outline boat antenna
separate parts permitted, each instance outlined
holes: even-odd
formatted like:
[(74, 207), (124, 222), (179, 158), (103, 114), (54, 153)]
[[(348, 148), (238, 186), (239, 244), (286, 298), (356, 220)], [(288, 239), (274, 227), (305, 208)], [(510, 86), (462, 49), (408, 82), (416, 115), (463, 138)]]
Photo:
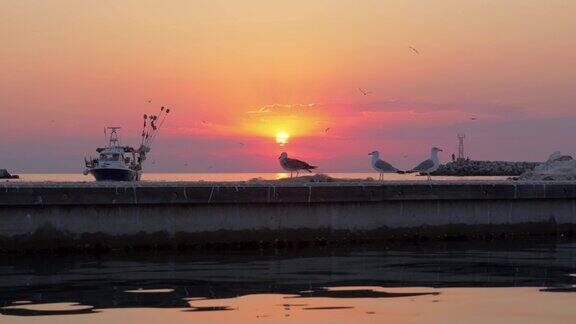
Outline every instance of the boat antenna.
[(144, 121), (143, 122), (143, 127), (141, 137), (141, 145), (143, 145), (145, 140), (146, 131), (147, 123), (147, 118), (148, 118), (147, 114), (144, 114), (143, 117)]
[(117, 131), (121, 129), (121, 127), (108, 127), (109, 131), (110, 129), (110, 134), (109, 145), (112, 146), (120, 146), (120, 142), (118, 136)]
[[(171, 110), (164, 107), (161, 107), (161, 111), (159, 115), (160, 116), (162, 116), (162, 118), (159, 125), (158, 124), (157, 129), (153, 135), (153, 136), (150, 141), (150, 145), (156, 137), (157, 137), (159, 129), (162, 127), (166, 119), (166, 118), (170, 111)], [(165, 113), (162, 115), (163, 111)]]

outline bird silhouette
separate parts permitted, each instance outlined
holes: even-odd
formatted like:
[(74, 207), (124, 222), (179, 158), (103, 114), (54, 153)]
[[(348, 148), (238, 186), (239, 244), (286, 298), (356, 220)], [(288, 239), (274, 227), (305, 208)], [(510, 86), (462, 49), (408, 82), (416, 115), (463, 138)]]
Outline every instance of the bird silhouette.
[(361, 88), (359, 88), (359, 91), (365, 96), (366, 96), (372, 93), (371, 91), (367, 91)]
[(416, 54), (419, 55), (420, 53), (417, 49), (411, 46), (409, 46), (409, 49)]

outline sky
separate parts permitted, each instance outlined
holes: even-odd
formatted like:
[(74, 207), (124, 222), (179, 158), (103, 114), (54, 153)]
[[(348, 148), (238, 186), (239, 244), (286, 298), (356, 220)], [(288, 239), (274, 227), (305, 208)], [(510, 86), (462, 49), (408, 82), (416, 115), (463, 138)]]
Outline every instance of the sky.
[(172, 109), (144, 167), (147, 172), (281, 172), (277, 158), (282, 151), (320, 167), (319, 172), (370, 172), (369, 151), (378, 150), (382, 158), (401, 168), (409, 168), (428, 156), (431, 145), (445, 149), (440, 159), (447, 161), (458, 149), (457, 133), (465, 133), (466, 155), (475, 160), (542, 161), (555, 150), (575, 154), (576, 110), (576, 1), (568, 0), (314, 0), (237, 0), (95, 1), (71, 0), (0, 0), (0, 167), (21, 173), (82, 172), (84, 156), (95, 155), (95, 148), (104, 144), (103, 126), (121, 126), (122, 144), (138, 146), (143, 113), (156, 113), (162, 105)]

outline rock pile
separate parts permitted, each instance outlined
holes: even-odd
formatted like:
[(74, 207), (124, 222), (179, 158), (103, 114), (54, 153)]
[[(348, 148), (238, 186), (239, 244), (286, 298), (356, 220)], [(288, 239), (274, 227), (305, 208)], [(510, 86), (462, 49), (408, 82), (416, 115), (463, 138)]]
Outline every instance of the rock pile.
[(0, 169), (0, 179), (17, 179), (20, 177), (17, 175), (12, 175), (5, 169)]
[(334, 178), (330, 176), (323, 174), (316, 174), (314, 175), (306, 175), (297, 177), (289, 178), (283, 178), (275, 180), (266, 180), (262, 178), (254, 178), (247, 181), (250, 183), (281, 183), (294, 184), (317, 183), (344, 182), (370, 182), (375, 180), (371, 177), (362, 179), (358, 178)]
[(516, 162), (494, 161), (459, 160), (461, 161), (451, 162), (440, 166), (432, 175), (453, 176), (518, 176), (530, 170), (532, 170), (540, 163), (532, 162)]

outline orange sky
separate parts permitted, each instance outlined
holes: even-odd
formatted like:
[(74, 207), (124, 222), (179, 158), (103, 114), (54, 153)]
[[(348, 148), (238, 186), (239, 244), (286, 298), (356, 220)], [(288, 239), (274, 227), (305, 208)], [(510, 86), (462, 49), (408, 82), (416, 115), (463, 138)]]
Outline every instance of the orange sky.
[[(456, 148), (456, 132), (467, 132), (471, 158), (510, 160), (542, 160), (554, 150), (575, 151), (572, 141), (575, 115), (576, 61), (576, 1), (506, 0), (389, 0), (271, 1), (258, 0), (236, 1), (126, 1), (0, 0), (0, 113), (4, 118), (0, 134), (0, 167), (23, 172), (76, 172), (82, 169), (82, 159), (102, 143), (102, 126), (121, 125), (126, 143), (136, 145), (142, 113), (155, 111), (160, 104), (172, 107), (172, 115), (151, 153), (156, 163), (145, 167), (150, 171), (264, 171), (278, 171), (277, 156), (281, 149), (320, 166), (320, 171), (369, 171), (368, 152), (378, 149), (386, 159), (405, 169), (425, 157), (432, 144), (446, 148), (445, 160)], [(274, 136), (281, 130), (291, 134), (288, 143), (280, 148)], [(357, 88), (361, 87), (373, 92), (365, 97)], [(419, 55), (409, 49), (410, 45), (418, 49)]]

